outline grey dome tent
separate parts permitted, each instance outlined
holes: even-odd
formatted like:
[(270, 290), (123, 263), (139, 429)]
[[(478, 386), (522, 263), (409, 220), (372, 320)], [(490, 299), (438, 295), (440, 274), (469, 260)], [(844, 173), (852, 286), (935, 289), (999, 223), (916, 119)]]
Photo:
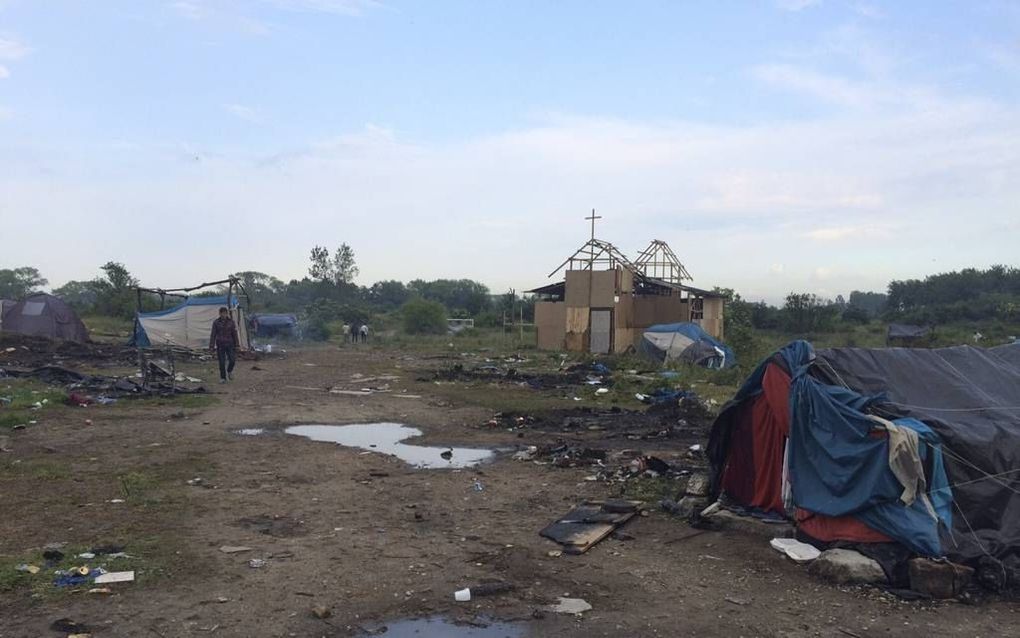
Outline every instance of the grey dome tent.
[(1, 323), (3, 332), (14, 333), (80, 342), (89, 342), (88, 331), (74, 310), (60, 298), (44, 293), (37, 293), (26, 297), (13, 305), (4, 309)]

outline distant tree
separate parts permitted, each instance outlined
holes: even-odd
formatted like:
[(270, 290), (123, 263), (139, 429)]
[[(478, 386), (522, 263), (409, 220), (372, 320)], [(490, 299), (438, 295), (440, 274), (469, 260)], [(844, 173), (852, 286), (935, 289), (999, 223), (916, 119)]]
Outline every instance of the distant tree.
[(751, 324), (755, 329), (775, 329), (779, 328), (782, 322), (782, 313), (780, 309), (764, 302), (750, 303)]
[(830, 329), (835, 319), (839, 314), (839, 308), (811, 293), (790, 293), (786, 298), (783, 310), (785, 327), (789, 330), (800, 333)]
[(843, 310), (842, 317), (843, 321), (848, 323), (865, 324), (870, 321), (871, 317), (865, 309), (855, 305), (849, 305)]
[(886, 311), (890, 317), (917, 323), (991, 319), (1007, 320), (1013, 313), (1012, 309), (1020, 300), (1020, 269), (996, 264), (986, 270), (970, 268), (954, 272), (931, 275), (923, 279), (901, 280), (891, 281), (888, 287), (888, 301)]
[(326, 282), (332, 280), (333, 265), (330, 259), (329, 251), (327, 248), (315, 245), (311, 251), (310, 258), (311, 264), (308, 271), (311, 278), (320, 281)]
[(875, 318), (882, 314), (885, 310), (887, 299), (887, 295), (882, 293), (872, 292), (864, 292), (855, 290), (850, 293), (848, 302), (848, 306), (859, 308), (865, 312), (869, 318)]
[(324, 341), (329, 339), (331, 332), (329, 324), (340, 318), (340, 310), (338, 305), (331, 299), (317, 298), (305, 309), (306, 318), (302, 333), (306, 338), (319, 341)]
[(250, 297), (253, 307), (260, 309), (264, 309), (274, 306), (276, 299), (285, 290), (285, 284), (275, 277), (258, 271), (241, 271), (230, 276), (238, 278), (244, 289)]
[(833, 306), (834, 305), (841, 311), (845, 309), (847, 305), (846, 301), (842, 294), (838, 294), (833, 302)]
[(80, 313), (87, 313), (92, 311), (98, 299), (98, 292), (94, 281), (70, 281), (58, 288), (52, 291), (54, 295), (59, 297), (76, 309)]
[(392, 310), (398, 308), (408, 300), (411, 294), (401, 281), (383, 281), (374, 283), (367, 291), (367, 298), (370, 303), (383, 310)]
[(138, 281), (129, 272), (122, 263), (109, 261), (100, 268), (105, 275), (96, 279), (92, 282), (97, 294), (95, 309), (102, 314), (126, 318), (134, 316), (137, 304), (134, 289), (138, 285)]
[(335, 253), (333, 259), (333, 266), (334, 280), (337, 284), (344, 283), (352, 283), (354, 279), (360, 271), (356, 265), (353, 249), (347, 243), (342, 243)]
[(438, 302), (420, 298), (413, 298), (404, 304), (401, 310), (404, 331), (410, 334), (445, 334), (448, 330), (446, 310), (442, 304)]
[(342, 243), (331, 259), (328, 248), (316, 246), (311, 250), (310, 257), (311, 264), (309, 268), (309, 274), (315, 280), (337, 284), (350, 284), (360, 271), (356, 265), (353, 249), (347, 243)]
[(48, 281), (42, 277), (39, 271), (33, 267), (20, 267), (11, 269), (0, 269), (0, 298), (9, 299), (19, 299), (39, 290), (43, 286), (47, 285)]
[(407, 286), (409, 290), (425, 299), (436, 301), (444, 305), (450, 315), (464, 315), (472, 317), (490, 309), (492, 305), (492, 299), (488, 287), (481, 283), (466, 279), (455, 280), (443, 279), (430, 281), (416, 280), (410, 282)]

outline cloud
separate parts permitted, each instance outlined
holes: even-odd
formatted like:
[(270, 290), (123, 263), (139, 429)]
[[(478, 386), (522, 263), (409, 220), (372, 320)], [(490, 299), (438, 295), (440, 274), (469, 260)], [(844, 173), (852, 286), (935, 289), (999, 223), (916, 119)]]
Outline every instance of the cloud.
[(257, 110), (251, 107), (239, 104), (233, 103), (222, 105), (223, 109), (236, 117), (251, 123), (262, 123), (263, 119)]
[(281, 9), (293, 11), (324, 13), (351, 16), (360, 16), (371, 10), (383, 7), (381, 3), (374, 0), (261, 0), (264, 2)]
[(10, 71), (4, 65), (0, 65), (0, 79), (6, 79), (10, 77)]
[(20, 59), (29, 54), (31, 49), (22, 43), (14, 39), (0, 37), (0, 60), (6, 60), (11, 61)]
[(183, 1), (174, 2), (169, 5), (173, 10), (186, 19), (197, 21), (206, 18), (209, 14), (208, 8), (195, 2)]
[(883, 98), (883, 94), (872, 85), (787, 64), (768, 64), (752, 67), (752, 73), (755, 78), (771, 86), (789, 90), (842, 106), (860, 108), (872, 106)]
[(775, 0), (775, 5), (780, 9), (785, 11), (798, 12), (813, 6), (817, 6), (821, 4), (821, 0)]
[[(436, 142), (412, 138), (397, 129), (368, 124), (302, 144), (280, 144), (243, 152), (206, 143), (126, 145), (115, 153), (76, 148), (32, 147), (17, 155), (0, 150), (0, 211), (12, 236), (30, 236), (45, 215), (61, 225), (46, 256), (21, 245), (10, 246), (8, 261), (38, 264), (52, 281), (77, 278), (108, 256), (129, 264), (147, 284), (166, 286), (205, 278), (207, 273), (257, 269), (285, 278), (300, 277), (311, 245), (346, 241), (357, 249), (363, 281), (470, 276), (494, 288), (535, 286), (587, 236), (586, 214), (595, 206), (603, 217), (598, 232), (633, 256), (653, 236), (669, 241), (702, 287), (732, 286), (747, 298), (779, 299), (789, 291), (838, 290), (883, 289), (890, 278), (921, 275), (937, 256), (940, 270), (1014, 260), (1015, 234), (1000, 230), (1015, 222), (1020, 192), (1020, 109), (1014, 104), (920, 90), (925, 99), (877, 99), (870, 110), (850, 109), (799, 120), (762, 120), (753, 124), (711, 121), (622, 119), (588, 114), (547, 116), (524, 126)], [(132, 214), (141, 209), (177, 220), (160, 246), (134, 241)], [(223, 112), (252, 121), (264, 116), (253, 106), (227, 102)], [(212, 238), (228, 234), (247, 247), (244, 255), (216, 249)], [(182, 244), (209, 257), (180, 261), (173, 253)], [(111, 232), (97, 237), (86, 223), (106, 218)], [(885, 84), (856, 82), (862, 91), (883, 94)], [(894, 235), (911, 238), (892, 249), (878, 241)], [(427, 260), (393, 259), (420, 254), (425, 245), (433, 256)], [(223, 210), (245, 210), (245, 225)], [(197, 239), (187, 230), (198, 224), (209, 230)], [(777, 246), (793, 246), (777, 264)], [(87, 164), (90, 180), (75, 178)]]
[(891, 229), (887, 226), (869, 225), (845, 226), (839, 226), (818, 228), (802, 233), (802, 237), (815, 241), (828, 242), (865, 238), (878, 239), (886, 239), (892, 236)]

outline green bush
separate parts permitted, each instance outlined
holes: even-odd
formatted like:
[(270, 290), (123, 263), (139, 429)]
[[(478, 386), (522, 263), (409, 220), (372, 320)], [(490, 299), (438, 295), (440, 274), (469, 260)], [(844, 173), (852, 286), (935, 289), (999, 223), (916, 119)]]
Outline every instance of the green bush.
[(404, 304), (401, 311), (404, 331), (409, 334), (445, 334), (448, 330), (446, 308), (440, 303), (419, 298), (414, 298)]
[(329, 339), (331, 332), (329, 324), (337, 320), (339, 315), (340, 309), (338, 304), (331, 300), (323, 298), (317, 298), (306, 308), (306, 320), (302, 333), (305, 338), (318, 341), (325, 341)]

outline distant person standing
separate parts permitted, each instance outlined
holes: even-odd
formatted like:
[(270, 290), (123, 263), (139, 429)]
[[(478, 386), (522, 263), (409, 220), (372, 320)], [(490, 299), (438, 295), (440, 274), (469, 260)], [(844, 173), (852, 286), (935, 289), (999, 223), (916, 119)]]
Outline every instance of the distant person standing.
[(352, 326), (346, 323), (344, 323), (342, 327), (343, 337), (345, 344), (351, 340)]
[(367, 342), (369, 332), (369, 328), (367, 324), (363, 324), (360, 328), (359, 332), (361, 341), (363, 343)]
[(239, 338), (237, 328), (226, 307), (220, 307), (219, 316), (213, 323), (210, 338), (210, 350), (215, 350), (218, 358), (220, 375), (220, 383), (226, 383), (228, 379), (233, 380), (232, 372), (236, 362), (236, 352), (239, 345)]

